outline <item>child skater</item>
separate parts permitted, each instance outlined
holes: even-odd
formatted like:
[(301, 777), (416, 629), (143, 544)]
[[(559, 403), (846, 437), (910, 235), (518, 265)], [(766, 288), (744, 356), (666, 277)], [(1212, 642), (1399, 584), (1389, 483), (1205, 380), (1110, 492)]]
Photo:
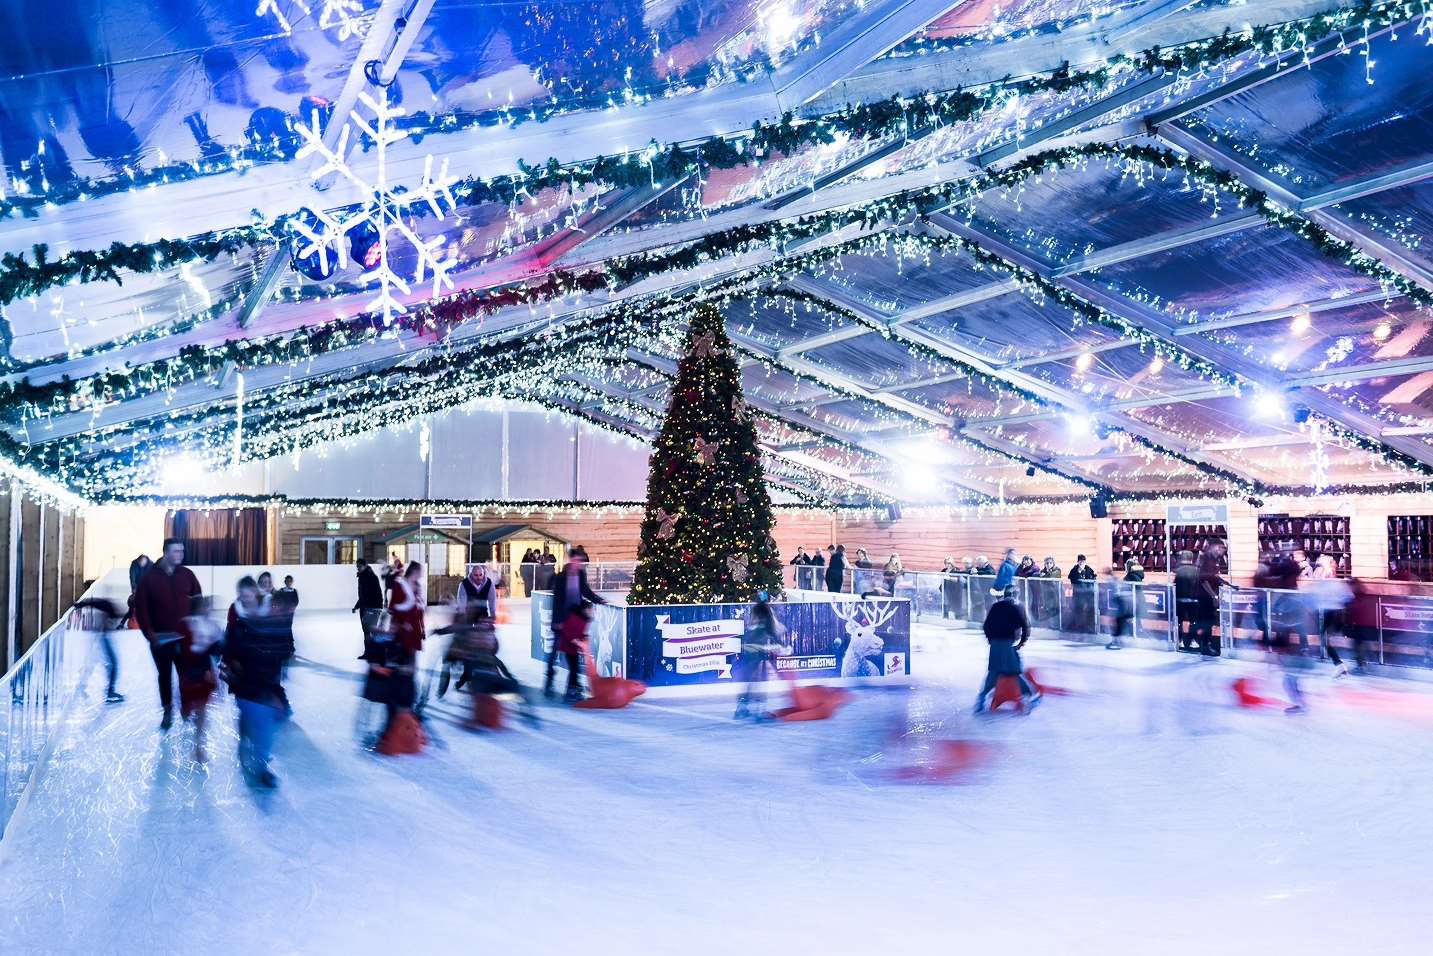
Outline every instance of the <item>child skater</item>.
[(742, 638), (742, 648), (735, 670), (737, 679), (746, 681), (746, 688), (739, 697), (734, 719), (746, 719), (762, 720), (770, 717), (765, 708), (765, 692), (761, 684), (775, 674), (775, 664), (777, 655), (790, 653), (790, 648), (781, 643), (786, 630), (775, 618), (769, 603), (769, 593), (764, 590), (757, 593), (757, 599), (750, 612), (750, 620)]
[(219, 682), (214, 664), (214, 656), (222, 646), (220, 629), (209, 615), (209, 600), (200, 594), (191, 598), (191, 613), (180, 623), (176, 665), (178, 674), (181, 719), (186, 720), (193, 718), (195, 733), (195, 760), (200, 763), (208, 761), (204, 746), (207, 711), (207, 706)]
[(519, 698), (521, 715), (530, 722), (537, 722), (533, 699), (498, 656), (499, 644), (493, 619), (488, 615), (488, 606), (480, 604), (465, 609), (461, 622), (453, 631), (453, 639), (449, 653), (449, 660), (460, 665), (461, 673), (455, 685), (458, 690), (466, 688), (472, 695), (513, 693)]

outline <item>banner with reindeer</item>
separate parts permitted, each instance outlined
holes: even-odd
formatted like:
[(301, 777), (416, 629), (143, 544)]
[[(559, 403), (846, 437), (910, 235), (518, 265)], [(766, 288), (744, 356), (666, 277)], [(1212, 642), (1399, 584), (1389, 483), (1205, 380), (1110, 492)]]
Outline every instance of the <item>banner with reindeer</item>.
[[(772, 604), (775, 617), (785, 631), (779, 642), (790, 652), (774, 655), (778, 678), (898, 678), (910, 674), (910, 602), (874, 597), (869, 600)], [(730, 682), (750, 623), (750, 605), (738, 604), (627, 607), (627, 675), (654, 686)]]

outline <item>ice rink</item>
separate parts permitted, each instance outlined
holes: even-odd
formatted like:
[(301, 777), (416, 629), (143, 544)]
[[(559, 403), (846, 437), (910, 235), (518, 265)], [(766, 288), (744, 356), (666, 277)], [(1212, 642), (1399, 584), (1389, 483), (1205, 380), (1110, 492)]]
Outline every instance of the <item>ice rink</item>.
[[(1333, 682), (1326, 666), (1310, 672), (1308, 714), (1235, 708), (1229, 685), (1238, 674), (1268, 675), (1261, 665), (1047, 641), (1032, 643), (1025, 658), (1044, 682), (1066, 689), (1028, 716), (971, 717), (986, 647), (976, 634), (916, 627), (913, 686), (864, 689), (831, 721), (801, 724), (735, 723), (730, 699), (650, 696), (617, 713), (544, 707), (542, 725), (475, 734), (460, 727), (455, 702), (430, 708), (437, 744), (421, 757), (381, 758), (358, 747), (358, 623), (349, 614), (300, 614), (299, 656), (288, 677), (295, 716), (278, 740), (276, 793), (251, 790), (236, 767), (232, 700), (214, 701), (209, 765), (195, 765), (189, 728), (161, 733), (152, 666), (136, 631), (123, 634), (122, 705), (104, 707), (97, 678), (0, 849), (0, 951), (7, 954), (276, 953), (1064, 953), (1428, 953), (1429, 867), (1433, 855), (1433, 696), (1428, 685), (1372, 678)], [(504, 656), (530, 681), (525, 608), (504, 631)]]

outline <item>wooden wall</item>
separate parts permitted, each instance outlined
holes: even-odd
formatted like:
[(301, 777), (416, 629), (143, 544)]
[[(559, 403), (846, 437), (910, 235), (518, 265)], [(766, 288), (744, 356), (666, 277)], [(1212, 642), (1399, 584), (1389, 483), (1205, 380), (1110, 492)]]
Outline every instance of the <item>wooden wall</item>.
[[(1007, 546), (1038, 558), (1051, 554), (1065, 568), (1079, 552), (1093, 556), (1096, 543), (1095, 526), (1084, 504), (1049, 513), (933, 518), (912, 515), (893, 522), (868, 518), (854, 519), (807, 511), (778, 511), (774, 535), (785, 561), (801, 546), (824, 549), (829, 544), (842, 542), (853, 555), (856, 547), (866, 547), (873, 560), (882, 562), (895, 551), (908, 569), (938, 569), (944, 557), (985, 554), (996, 563)], [(640, 537), (641, 513), (633, 512), (604, 514), (485, 515), (475, 522), (475, 532), (507, 524), (527, 524), (573, 544), (583, 544), (595, 561), (635, 561)], [(418, 513), (367, 519), (280, 515), (278, 519), (278, 564), (299, 564), (301, 537), (363, 535), (367, 541), (418, 521)], [(326, 530), (328, 521), (339, 521), (340, 531)]]

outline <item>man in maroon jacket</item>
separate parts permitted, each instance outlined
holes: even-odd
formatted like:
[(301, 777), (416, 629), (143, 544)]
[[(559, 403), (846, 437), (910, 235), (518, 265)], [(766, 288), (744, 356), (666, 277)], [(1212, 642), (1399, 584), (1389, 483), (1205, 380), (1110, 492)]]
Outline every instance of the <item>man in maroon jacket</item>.
[(198, 580), (190, 570), (183, 566), (185, 546), (178, 538), (165, 539), (162, 557), (141, 577), (134, 598), (134, 608), (139, 627), (147, 640), (157, 669), (160, 694), (163, 710), (161, 729), (168, 729), (172, 723), (172, 686), (179, 642), (181, 621), (191, 613), (193, 598), (202, 594)]

